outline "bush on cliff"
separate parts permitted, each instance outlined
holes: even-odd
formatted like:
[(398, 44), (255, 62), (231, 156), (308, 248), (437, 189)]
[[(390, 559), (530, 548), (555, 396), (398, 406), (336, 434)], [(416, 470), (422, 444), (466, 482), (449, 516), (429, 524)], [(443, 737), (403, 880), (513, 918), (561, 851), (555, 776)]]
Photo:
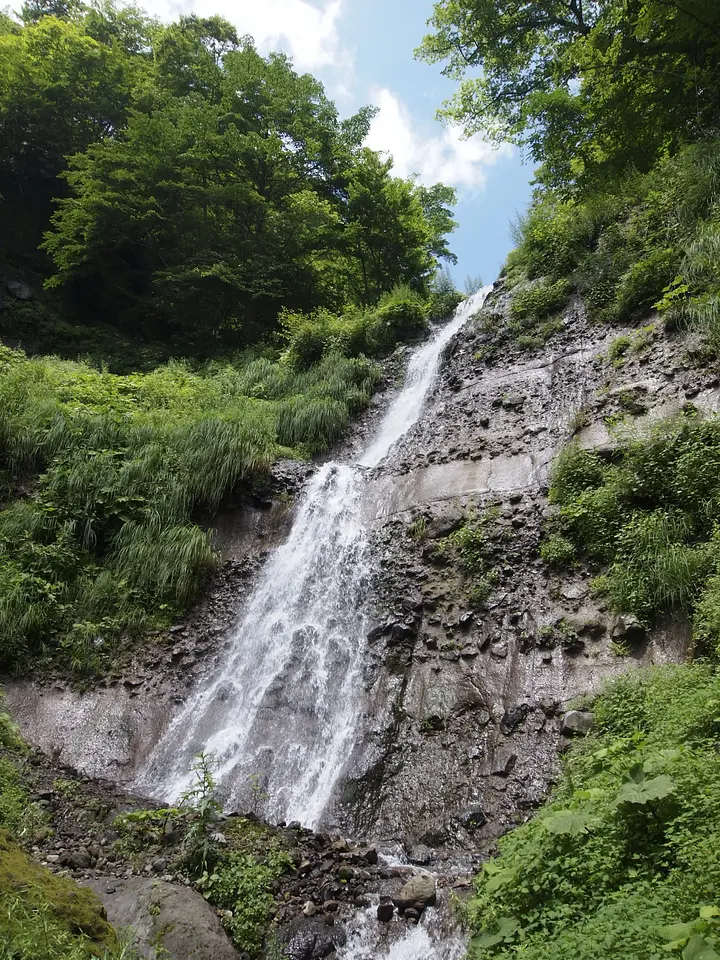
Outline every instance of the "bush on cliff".
[(676, 419), (659, 423), (646, 435), (625, 434), (618, 437), (618, 446), (611, 462), (572, 443), (557, 458), (553, 469), (550, 496), (558, 509), (551, 527), (602, 573), (595, 585), (617, 611), (632, 613), (648, 622), (667, 611), (679, 611), (694, 619), (696, 641), (705, 652), (720, 653), (720, 588), (720, 541), (716, 527), (720, 516), (720, 422), (716, 417), (705, 421), (691, 411)]

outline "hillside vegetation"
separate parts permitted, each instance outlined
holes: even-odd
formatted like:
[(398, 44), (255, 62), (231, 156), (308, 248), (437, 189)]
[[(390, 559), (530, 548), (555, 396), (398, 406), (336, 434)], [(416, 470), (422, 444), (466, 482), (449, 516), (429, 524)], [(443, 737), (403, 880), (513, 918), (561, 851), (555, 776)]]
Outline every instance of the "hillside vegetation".
[(431, 188), (392, 175), (392, 162), (363, 146), (374, 111), (370, 107), (343, 121), (317, 80), (297, 73), (284, 55), (263, 56), (223, 18), (189, 16), (165, 26), (133, 6), (38, 1), (26, 4), (18, 16), (0, 14), (0, 280), (6, 287), (0, 322), (0, 452), (0, 670), (56, 665), (79, 672), (106, 670), (143, 630), (165, 626), (195, 599), (217, 561), (208, 527), (222, 499), (263, 479), (277, 456), (309, 457), (330, 447), (367, 403), (381, 375), (376, 360), (450, 313), (461, 299), (439, 263), (455, 260), (447, 245), (455, 193), (440, 183)]
[[(596, 731), (571, 749), (552, 799), (533, 819), (501, 840), (499, 857), (485, 865), (468, 911), (472, 956), (556, 960), (603, 957), (656, 960), (669, 954), (688, 960), (715, 960), (720, 954), (720, 881), (714, 856), (720, 822), (718, 659), (720, 655), (720, 581), (717, 418), (704, 420), (689, 403), (680, 417), (642, 432), (631, 429), (632, 410), (614, 426), (614, 451), (601, 455), (571, 445), (555, 463), (550, 494), (556, 508), (541, 554), (558, 573), (580, 565), (595, 575), (593, 590), (617, 613), (633, 614), (649, 627), (668, 612), (692, 621), (696, 663), (629, 674), (586, 705), (595, 712)], [(518, 0), (440, 0), (419, 53), (460, 83), (456, 96), (440, 111), (448, 118), (498, 141), (512, 139), (537, 164), (535, 192), (529, 210), (516, 221), (516, 247), (505, 264), (506, 286), (512, 290), (511, 331), (520, 347), (533, 351), (557, 332), (562, 308), (575, 301), (599, 324), (638, 325), (637, 333), (617, 338), (609, 358), (618, 368), (629, 352), (653, 350), (653, 324), (699, 334), (692, 361), (716, 368), (720, 351), (720, 11), (714, 0), (624, 0), (525, 2)]]

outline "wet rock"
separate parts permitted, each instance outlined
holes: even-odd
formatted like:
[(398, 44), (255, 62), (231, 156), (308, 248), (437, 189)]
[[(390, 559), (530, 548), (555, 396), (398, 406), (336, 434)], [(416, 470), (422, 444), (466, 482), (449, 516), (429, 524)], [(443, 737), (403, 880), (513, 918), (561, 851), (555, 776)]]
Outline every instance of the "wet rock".
[(487, 821), (487, 817), (481, 806), (471, 806), (462, 812), (458, 818), (459, 821), (465, 829), (472, 831), (482, 827)]
[(408, 856), (411, 862), (423, 866), (430, 864), (435, 858), (435, 851), (426, 845), (422, 844), (417, 844), (408, 850)]
[(391, 921), (394, 914), (395, 905), (391, 902), (384, 903), (380, 903), (377, 908), (377, 918), (379, 922), (386, 923)]
[(135, 947), (141, 955), (154, 960), (161, 955), (167, 960), (237, 960), (238, 955), (232, 946), (214, 910), (200, 894), (189, 888), (152, 879), (130, 878), (131, 879), (96, 880), (83, 884), (94, 890), (104, 905), (110, 923), (118, 929), (130, 929), (133, 933)]
[(516, 753), (506, 749), (502, 749), (497, 752), (493, 765), (492, 770), (493, 775), (505, 777), (509, 776), (516, 764), (518, 758)]
[(561, 732), (561, 736), (568, 736), (585, 735), (591, 731), (594, 725), (594, 717), (592, 713), (588, 712), (574, 710), (566, 713), (564, 717)]
[(328, 925), (325, 921), (314, 918), (303, 918), (278, 931), (278, 938), (281, 954), (288, 960), (319, 960), (336, 952), (338, 948), (344, 945), (346, 941), (346, 935), (342, 927), (336, 924)]
[(416, 874), (404, 885), (393, 899), (396, 906), (402, 911), (412, 908), (422, 910), (429, 906), (433, 906), (436, 901), (436, 883), (434, 877), (429, 874)]
[(568, 583), (561, 588), (561, 596), (565, 599), (573, 601), (581, 600), (587, 596), (589, 592), (589, 588), (584, 583)]
[(391, 642), (400, 643), (414, 640), (418, 632), (418, 624), (414, 619), (393, 623), (390, 632), (390, 638)]
[(500, 726), (501, 732), (506, 735), (510, 734), (526, 719), (529, 709), (529, 705), (524, 703), (506, 710), (502, 718)]
[(355, 853), (356, 857), (365, 862), (371, 865), (376, 865), (378, 862), (378, 854), (377, 849), (373, 846), (369, 846), (367, 847), (359, 848)]

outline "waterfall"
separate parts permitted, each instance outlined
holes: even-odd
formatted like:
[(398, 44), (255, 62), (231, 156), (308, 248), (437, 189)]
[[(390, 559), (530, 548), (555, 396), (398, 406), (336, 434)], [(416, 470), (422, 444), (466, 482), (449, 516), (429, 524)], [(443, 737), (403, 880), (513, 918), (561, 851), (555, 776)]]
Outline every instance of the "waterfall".
[(354, 743), (357, 716), (361, 711), (363, 653), (368, 627), (366, 601), (373, 569), (363, 507), (365, 468), (378, 466), (393, 445), (417, 420), (434, 381), (444, 346), (482, 304), (490, 288), (485, 288), (461, 304), (450, 321), (412, 355), (403, 389), (389, 408), (369, 446), (355, 464), (326, 463), (307, 484), (289, 538), (269, 558), (235, 628), (222, 663), (192, 693), (152, 753), (136, 785), (164, 799), (175, 800), (189, 784), (191, 758), (201, 751), (213, 754), (217, 762), (217, 775), (226, 806), (259, 806), (267, 818), (316, 825), (322, 817)]

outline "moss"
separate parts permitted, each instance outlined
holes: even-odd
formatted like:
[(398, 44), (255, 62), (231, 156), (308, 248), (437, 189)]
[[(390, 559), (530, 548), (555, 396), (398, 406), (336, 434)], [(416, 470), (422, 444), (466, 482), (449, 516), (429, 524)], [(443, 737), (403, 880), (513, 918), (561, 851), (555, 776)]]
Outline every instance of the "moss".
[(104, 908), (93, 891), (79, 887), (70, 880), (53, 875), (50, 871), (32, 862), (6, 831), (0, 829), (0, 898), (19, 896), (28, 904), (40, 910), (47, 906), (53, 919), (70, 934), (87, 937), (91, 945), (102, 947), (112, 947), (116, 941), (115, 933), (106, 919)]

